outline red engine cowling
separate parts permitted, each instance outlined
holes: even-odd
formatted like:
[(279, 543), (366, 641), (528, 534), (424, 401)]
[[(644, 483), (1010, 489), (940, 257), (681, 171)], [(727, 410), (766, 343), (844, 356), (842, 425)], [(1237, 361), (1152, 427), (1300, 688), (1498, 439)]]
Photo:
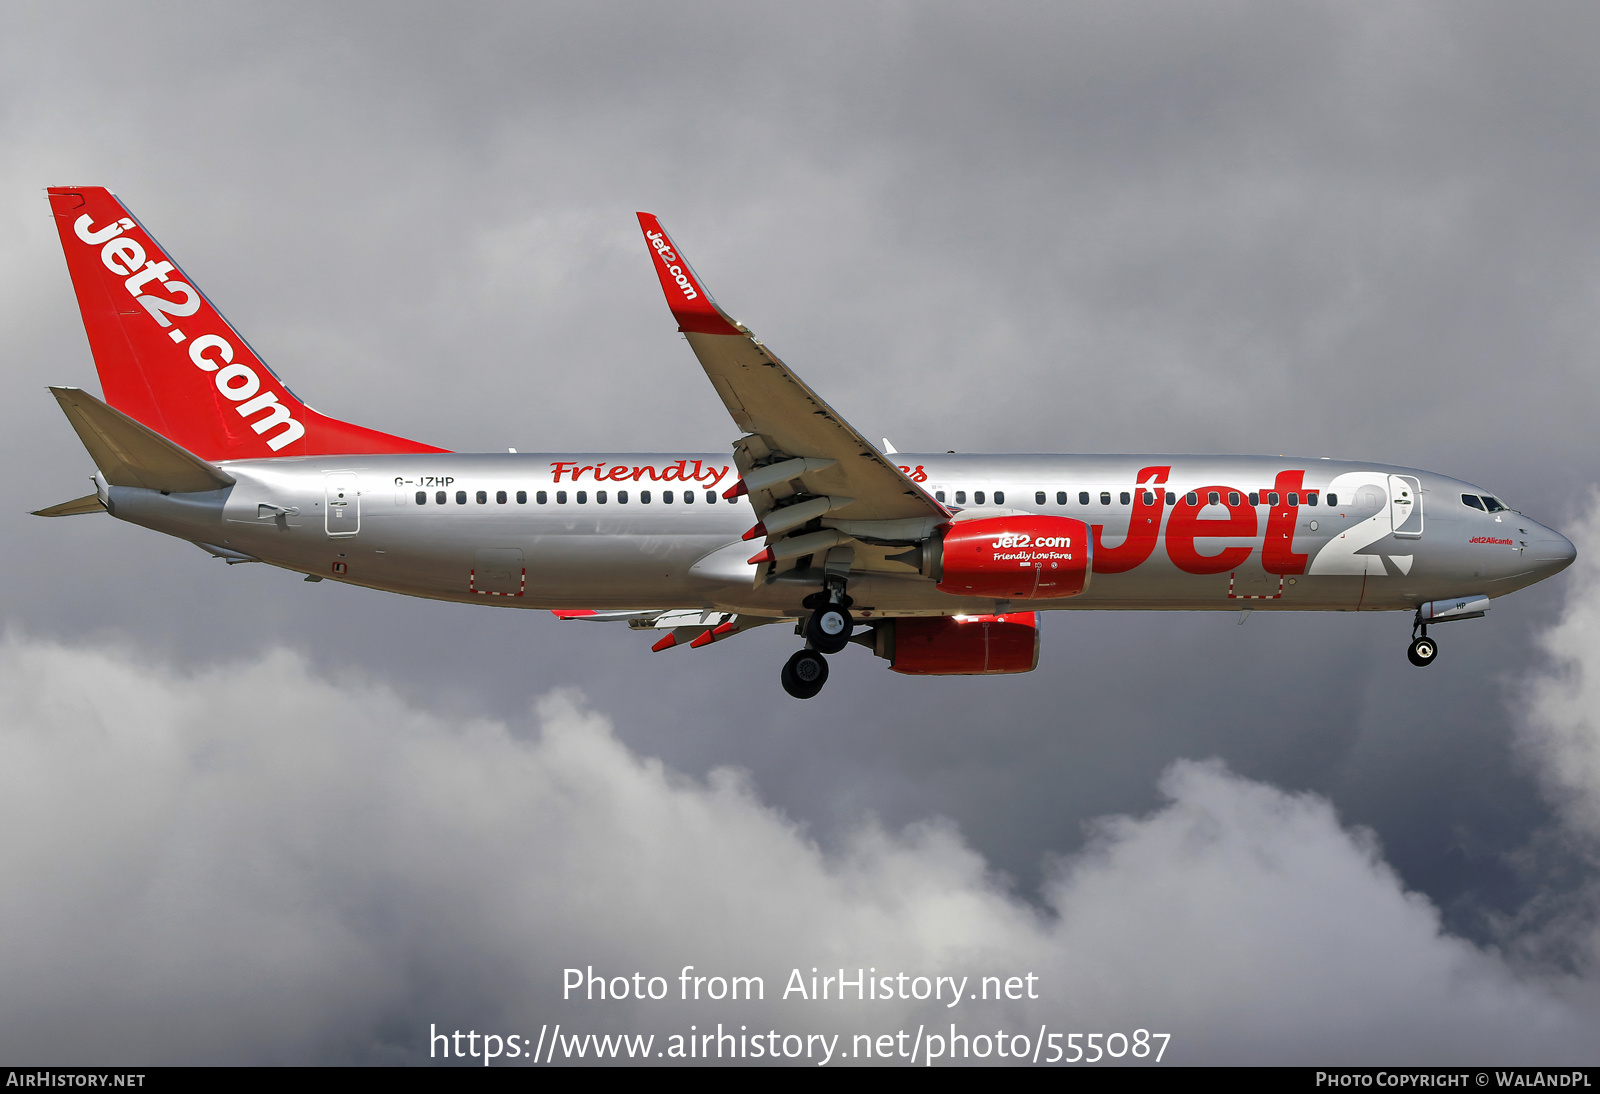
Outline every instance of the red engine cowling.
[(1043, 599), (1069, 597), (1083, 592), (1089, 580), (1092, 542), (1088, 526), (1078, 519), (1044, 515), (1018, 515), (958, 521), (948, 526), (941, 543), (936, 577), (939, 589), (947, 593), (1011, 599)]
[(893, 618), (877, 623), (874, 636), (874, 653), (889, 660), (892, 671), (915, 675), (963, 675), (1019, 673), (1034, 670), (1039, 660), (1039, 635), (1036, 612), (999, 615)]

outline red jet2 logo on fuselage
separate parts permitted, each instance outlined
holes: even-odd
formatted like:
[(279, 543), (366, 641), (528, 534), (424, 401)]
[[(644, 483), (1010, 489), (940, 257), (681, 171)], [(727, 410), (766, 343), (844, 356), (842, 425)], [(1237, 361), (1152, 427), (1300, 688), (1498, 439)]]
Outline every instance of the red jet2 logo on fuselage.
[[(1213, 575), (1237, 570), (1254, 553), (1255, 547), (1229, 546), (1214, 554), (1203, 554), (1199, 548), (1202, 540), (1254, 538), (1261, 529), (1257, 507), (1248, 503), (1247, 492), (1221, 484), (1202, 485), (1177, 497), (1170, 513), (1166, 513), (1166, 485), (1171, 465), (1142, 468), (1135, 477), (1135, 498), (1127, 535), (1120, 544), (1108, 546), (1102, 540), (1104, 525), (1091, 525), (1094, 544), (1092, 568), (1095, 573), (1123, 573), (1135, 569), (1151, 557), (1158, 541), (1164, 539), (1168, 557), (1179, 570), (1196, 575)], [(1270, 505), (1262, 548), (1262, 566), (1266, 572), (1278, 575), (1304, 574), (1309, 556), (1293, 552), (1293, 536), (1299, 508), (1286, 500), (1303, 492), (1304, 470), (1279, 471), (1270, 490), (1283, 504)], [(1200, 517), (1214, 491), (1218, 496), (1218, 505), (1228, 510), (1227, 517)]]

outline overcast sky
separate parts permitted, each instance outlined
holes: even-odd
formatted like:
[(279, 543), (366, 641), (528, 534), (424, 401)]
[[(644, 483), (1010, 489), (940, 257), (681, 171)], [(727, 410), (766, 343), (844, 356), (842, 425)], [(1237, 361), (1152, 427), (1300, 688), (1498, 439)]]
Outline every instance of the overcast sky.
[[(0, 460), (0, 557), (11, 577), (0, 588), (0, 1060), (39, 1062), (397, 1062), (426, 1059), (428, 1025), (536, 1036), (541, 1026), (667, 1034), (718, 1021), (795, 1032), (891, 1032), (908, 1023), (1170, 1032), (1175, 1062), (1590, 1062), (1600, 1007), (1600, 526), (1594, 422), (1600, 417), (1600, 12), (1587, 4), (839, 4), (8, 4), (0, 9)], [(776, 675), (794, 640), (776, 632), (659, 656), (627, 631), (520, 612), (415, 601), (210, 559), (191, 546), (99, 516), (43, 521), (26, 511), (85, 493), (92, 467), (44, 385), (98, 386), (42, 188), (99, 184), (116, 190), (298, 394), (325, 413), (458, 450), (719, 450), (737, 435), (665, 309), (632, 213), (659, 213), (719, 299), (867, 435), (912, 451), (1292, 453), (1399, 462), (1475, 481), (1579, 544), (1578, 566), (1439, 636), (1442, 654), (1425, 673), (1405, 663), (1405, 616), (1061, 613), (1046, 620), (1040, 671), (1015, 678), (916, 680), (846, 651), (818, 700), (787, 701)], [(938, 975), (1039, 974), (1038, 1001), (826, 1009), (773, 999), (791, 968), (845, 966)], [(767, 977), (767, 1005), (579, 1004), (560, 998), (566, 966), (674, 976), (682, 965)]]

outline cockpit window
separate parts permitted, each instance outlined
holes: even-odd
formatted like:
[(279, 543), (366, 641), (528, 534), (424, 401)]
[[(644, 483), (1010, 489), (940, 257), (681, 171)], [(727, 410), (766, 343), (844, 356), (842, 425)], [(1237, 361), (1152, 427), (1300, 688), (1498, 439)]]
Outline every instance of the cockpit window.
[(1462, 494), (1461, 499), (1463, 503), (1470, 507), (1481, 510), (1485, 509), (1482, 499), (1475, 495), (1467, 494)]
[(1484, 495), (1482, 499), (1486, 506), (1487, 512), (1492, 513), (1507, 511), (1508, 507), (1504, 506), (1496, 497)]

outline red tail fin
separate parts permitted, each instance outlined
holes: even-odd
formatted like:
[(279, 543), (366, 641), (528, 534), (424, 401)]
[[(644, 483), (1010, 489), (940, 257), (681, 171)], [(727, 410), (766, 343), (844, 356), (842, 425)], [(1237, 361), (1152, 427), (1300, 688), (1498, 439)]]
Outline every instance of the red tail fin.
[(100, 187), (49, 188), (48, 192), (106, 402), (195, 454), (211, 461), (275, 456), (439, 452), (445, 450), (326, 417), (305, 406), (282, 383), (113, 194)]

